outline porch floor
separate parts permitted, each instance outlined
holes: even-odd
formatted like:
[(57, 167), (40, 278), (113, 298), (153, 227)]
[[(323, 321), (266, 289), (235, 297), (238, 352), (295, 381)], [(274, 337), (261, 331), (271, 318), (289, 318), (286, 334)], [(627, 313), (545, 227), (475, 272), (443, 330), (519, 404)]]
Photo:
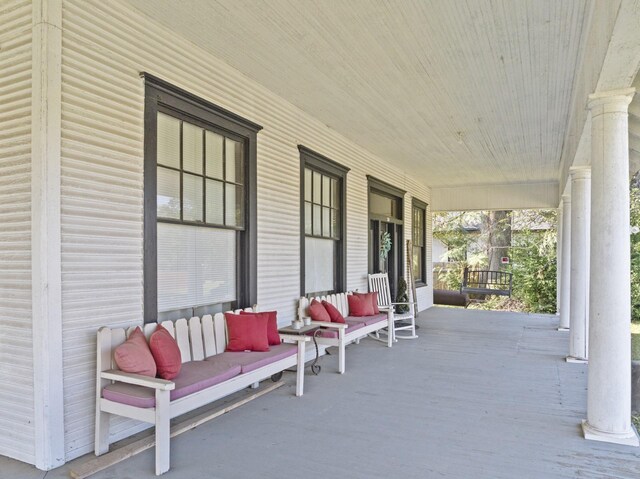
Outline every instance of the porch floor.
[[(323, 372), (317, 377), (307, 374), (304, 398), (294, 398), (294, 375), (285, 376), (288, 385), (171, 441), (171, 471), (162, 477), (189, 478), (374, 478), (581, 478), (638, 478), (640, 473), (640, 449), (583, 440), (579, 421), (585, 417), (587, 365), (565, 363), (569, 333), (556, 331), (557, 319), (551, 316), (478, 311), (447, 308), (433, 308), (420, 314), (420, 339), (400, 342), (390, 350), (371, 339), (347, 348), (347, 373), (343, 376), (336, 374), (337, 357), (322, 357)], [(152, 449), (93, 476), (97, 478), (152, 478), (154, 468)], [(0, 476), (10, 478), (44, 478), (45, 473), (6, 458), (0, 458)], [(46, 474), (46, 479), (67, 478), (71, 467), (86, 456)]]

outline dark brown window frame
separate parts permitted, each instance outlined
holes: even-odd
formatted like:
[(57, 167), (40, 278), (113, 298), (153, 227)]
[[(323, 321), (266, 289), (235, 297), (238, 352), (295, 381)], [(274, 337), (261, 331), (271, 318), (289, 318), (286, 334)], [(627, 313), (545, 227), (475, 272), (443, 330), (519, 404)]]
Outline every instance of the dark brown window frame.
[[(195, 95), (147, 73), (141, 73), (145, 85), (144, 136), (144, 248), (143, 255), (144, 285), (144, 322), (155, 322), (158, 318), (157, 274), (157, 111), (172, 111), (183, 116), (189, 122), (204, 123), (235, 136), (242, 138), (245, 143), (246, 161), (244, 182), (245, 188), (244, 229), (232, 228), (238, 230), (236, 271), (238, 298), (234, 307), (243, 308), (255, 304), (257, 300), (257, 134), (263, 127), (258, 125)], [(224, 228), (219, 226), (214, 226), (193, 222), (196, 226)]]
[[(302, 296), (306, 296), (305, 287), (305, 240), (307, 236), (316, 238), (331, 239), (337, 242), (335, 262), (335, 273), (334, 290), (321, 293), (345, 292), (346, 284), (347, 230), (346, 225), (346, 200), (347, 174), (350, 169), (321, 154), (314, 151), (302, 145), (298, 145), (300, 156), (300, 259), (300, 291)], [(340, 218), (339, 223), (340, 239), (325, 236), (307, 235), (305, 231), (305, 171), (308, 168), (337, 180), (337, 184), (340, 191), (339, 195), (340, 201), (339, 209)]]
[(428, 285), (427, 267), (426, 266), (427, 262), (426, 258), (427, 252), (427, 227), (426, 223), (427, 219), (427, 212), (428, 204), (416, 198), (412, 198), (412, 249), (413, 248), (417, 247), (413, 241), (415, 235), (413, 217), (414, 219), (414, 211), (417, 209), (421, 211), (423, 216), (422, 240), (423, 244), (421, 247), (422, 249), (422, 264), (420, 265), (420, 269), (422, 278), (420, 280), (416, 280), (416, 287), (422, 287)]

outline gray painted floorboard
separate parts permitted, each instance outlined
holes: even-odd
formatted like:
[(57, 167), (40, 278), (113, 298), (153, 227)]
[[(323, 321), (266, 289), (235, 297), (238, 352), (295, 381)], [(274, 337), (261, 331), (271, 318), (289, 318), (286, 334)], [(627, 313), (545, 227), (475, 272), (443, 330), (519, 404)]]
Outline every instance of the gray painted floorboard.
[[(317, 378), (307, 373), (304, 398), (294, 398), (294, 374), (285, 375), (288, 385), (171, 441), (171, 469), (166, 478), (355, 478), (490, 478), (640, 478), (640, 449), (586, 441), (581, 437), (580, 421), (586, 416), (586, 365), (565, 363), (569, 333), (556, 331), (557, 320), (551, 316), (461, 310), (450, 308), (433, 308), (419, 315), (420, 339), (397, 343), (392, 349), (368, 339), (347, 348), (347, 373), (343, 376), (336, 374), (337, 357), (322, 357), (323, 371)], [(153, 478), (153, 451), (148, 451), (93, 476), (97, 478)], [(0, 478), (44, 478), (46, 474), (23, 464), (0, 457)], [(67, 478), (69, 470), (80, 459), (47, 474), (46, 479)]]

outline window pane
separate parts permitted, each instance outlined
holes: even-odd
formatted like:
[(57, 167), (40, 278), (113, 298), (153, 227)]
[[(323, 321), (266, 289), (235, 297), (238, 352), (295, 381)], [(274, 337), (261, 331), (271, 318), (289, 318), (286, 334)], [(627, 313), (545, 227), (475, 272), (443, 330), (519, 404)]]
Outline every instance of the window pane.
[(335, 241), (329, 239), (311, 238), (305, 238), (305, 293), (311, 293), (329, 291), (333, 291), (334, 287)]
[(206, 179), (206, 223), (224, 225), (224, 210), (223, 193), (224, 185), (221, 181), (217, 181)]
[(313, 235), (321, 236), (322, 232), (321, 217), (321, 206), (313, 204)]
[(330, 206), (331, 191), (330, 186), (331, 180), (330, 178), (326, 176), (322, 176), (322, 202), (323, 206)]
[(309, 203), (312, 199), (312, 172), (311, 170), (307, 168), (304, 174), (305, 178), (304, 185), (304, 197), (305, 201), (309, 201)]
[(236, 232), (227, 230), (194, 226), (159, 223), (157, 236), (158, 270), (158, 311), (167, 311), (207, 304), (235, 301), (237, 297), (236, 292)]
[(171, 170), (161, 167), (157, 167), (157, 216), (163, 218), (180, 219), (180, 173), (176, 171)]
[(243, 145), (239, 142), (226, 138), (225, 139), (225, 149), (226, 171), (226, 176), (225, 180), (228, 181), (243, 184)]
[(331, 235), (331, 227), (330, 212), (330, 208), (326, 207), (322, 207), (322, 222), (323, 226), (322, 228), (323, 230), (322, 235), (326, 237), (332, 236)]
[(307, 202), (305, 202), (305, 219), (304, 217), (305, 225), (305, 234), (311, 235), (312, 233), (312, 207), (311, 203)]
[(413, 273), (415, 281), (422, 280), (422, 247), (413, 247)]
[(180, 120), (169, 116), (162, 113), (158, 113), (157, 118), (157, 163), (176, 168), (180, 168)]
[(203, 173), (203, 155), (202, 151), (203, 143), (203, 129), (189, 123), (183, 122), (183, 169), (194, 173), (201, 174)]
[(319, 173), (314, 171), (313, 174), (313, 202), (317, 204), (321, 204), (321, 183), (322, 175)]
[(339, 210), (331, 209), (331, 237), (339, 239), (340, 237), (339, 213), (338, 211)]
[(225, 186), (225, 224), (229, 226), (236, 226), (241, 227), (244, 225), (243, 204), (243, 187), (226, 183)]
[(378, 194), (372, 192), (369, 199), (370, 211), (373, 214), (390, 217), (394, 217), (394, 205), (395, 201), (391, 198)]
[(333, 179), (331, 179), (331, 207), (335, 209), (339, 209), (339, 192), (337, 186), (337, 180)]
[(224, 138), (222, 136), (209, 131), (205, 131), (206, 145), (206, 172), (207, 176), (219, 179), (223, 179), (223, 142)]
[(183, 176), (183, 220), (188, 221), (203, 221), (203, 179), (200, 177), (184, 173)]

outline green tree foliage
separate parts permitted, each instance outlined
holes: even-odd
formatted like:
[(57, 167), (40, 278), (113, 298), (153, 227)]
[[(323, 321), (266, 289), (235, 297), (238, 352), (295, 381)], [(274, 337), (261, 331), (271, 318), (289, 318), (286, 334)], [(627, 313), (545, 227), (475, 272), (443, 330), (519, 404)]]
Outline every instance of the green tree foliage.
[(556, 244), (557, 240), (555, 211), (537, 212), (550, 229), (535, 230), (530, 227), (521, 229), (514, 236), (511, 251), (511, 270), (513, 274), (513, 285), (512, 296), (521, 301), (525, 310), (529, 312), (546, 313), (555, 313), (557, 309), (556, 300), (556, 279), (557, 263)]
[(630, 191), (630, 204), (631, 208), (630, 213), (630, 222), (632, 230), (631, 239), (631, 294), (632, 320), (636, 321), (640, 321), (640, 232), (635, 232), (640, 225), (640, 178), (637, 174), (633, 182), (632, 180)]
[(433, 219), (434, 228), (433, 235), (448, 247), (447, 258), (434, 258), (434, 262), (442, 264), (435, 266), (439, 281), (445, 284), (447, 290), (459, 290), (461, 286), (464, 267), (481, 268), (487, 267), (488, 259), (485, 249), (476, 247), (479, 238), (468, 232), (468, 224), (480, 224), (482, 217), (482, 212), (443, 212), (434, 214)]
[[(526, 210), (514, 213), (513, 217), (511, 245), (509, 249), (510, 263), (507, 269), (514, 273), (513, 282), (512, 300), (489, 297), (485, 304), (488, 308), (502, 308), (502, 304), (512, 310), (516, 307), (523, 311), (545, 313), (556, 313), (556, 234), (557, 213), (553, 211)], [(464, 267), (481, 268), (488, 268), (488, 252), (491, 247), (491, 236), (486, 228), (478, 233), (470, 233), (469, 225), (481, 225), (489, 222), (488, 212), (434, 213), (434, 237), (439, 239), (448, 246), (448, 258), (450, 262), (441, 264), (438, 272), (440, 281), (445, 283), (447, 289), (455, 290), (460, 288)], [(446, 261), (447, 258), (434, 258), (435, 261)]]

